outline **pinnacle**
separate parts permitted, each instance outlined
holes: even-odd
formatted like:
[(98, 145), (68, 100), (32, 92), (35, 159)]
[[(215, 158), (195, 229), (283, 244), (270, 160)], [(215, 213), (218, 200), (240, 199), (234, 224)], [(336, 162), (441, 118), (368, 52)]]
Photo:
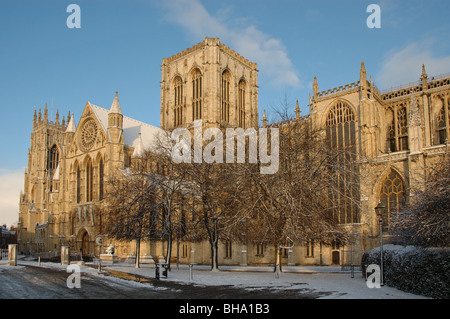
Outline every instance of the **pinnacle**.
[(76, 130), (75, 122), (74, 121), (74, 117), (72, 113), (72, 116), (71, 116), (68, 124), (66, 130), (66, 132), (75, 132)]
[(110, 109), (110, 113), (117, 113), (122, 114), (121, 108), (118, 97), (118, 91), (116, 91), (116, 94), (113, 101)]

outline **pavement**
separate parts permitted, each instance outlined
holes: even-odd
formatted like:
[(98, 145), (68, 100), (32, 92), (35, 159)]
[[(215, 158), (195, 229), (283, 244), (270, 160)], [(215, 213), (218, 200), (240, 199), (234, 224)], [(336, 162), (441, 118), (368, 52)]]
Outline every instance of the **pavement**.
[[(409, 293), (390, 287), (384, 286), (378, 289), (368, 287), (359, 267), (355, 267), (353, 275), (349, 268), (343, 269), (339, 266), (282, 266), (282, 272), (275, 274), (272, 266), (219, 266), (219, 271), (212, 271), (209, 265), (182, 265), (173, 265), (167, 277), (162, 275), (162, 269), (160, 269), (160, 280), (156, 279), (155, 265), (141, 264), (139, 268), (135, 267), (134, 263), (124, 262), (108, 265), (102, 264), (100, 270), (96, 263), (73, 262), (80, 264), (81, 272), (95, 277), (99, 275), (105, 280), (114, 278), (131, 283), (162, 287), (172, 287), (174, 291), (189, 289), (189, 294), (202, 298), (210, 298), (214, 296), (227, 296), (223, 291), (227, 290), (234, 296), (258, 296), (254, 293), (266, 294), (263, 296), (270, 296), (274, 293), (281, 298), (312, 298), (341, 299), (428, 299), (425, 297)], [(18, 261), (19, 266), (45, 267), (65, 270), (66, 266), (51, 262), (38, 264), (35, 260), (23, 258)], [(200, 289), (209, 289), (207, 294)], [(177, 297), (177, 293), (173, 292), (173, 297)]]

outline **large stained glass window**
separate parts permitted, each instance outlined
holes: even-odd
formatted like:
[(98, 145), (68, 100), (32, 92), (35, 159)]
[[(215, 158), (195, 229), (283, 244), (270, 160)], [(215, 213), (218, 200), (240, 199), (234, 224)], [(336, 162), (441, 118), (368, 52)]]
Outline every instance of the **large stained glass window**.
[(340, 224), (355, 223), (359, 222), (360, 218), (358, 200), (359, 202), (359, 182), (356, 163), (356, 121), (354, 113), (348, 104), (339, 100), (331, 109), (327, 116), (326, 125), (326, 135), (329, 148), (332, 152), (331, 156), (335, 156), (335, 165), (330, 170), (333, 183), (329, 190), (330, 205), (334, 216)]

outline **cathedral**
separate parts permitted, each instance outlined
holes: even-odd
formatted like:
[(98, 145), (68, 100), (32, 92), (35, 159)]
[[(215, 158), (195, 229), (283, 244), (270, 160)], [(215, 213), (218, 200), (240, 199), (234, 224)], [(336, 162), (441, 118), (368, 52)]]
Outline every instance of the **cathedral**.
[[(49, 119), (47, 106), (34, 115), (23, 191), (20, 195), (18, 231), (18, 248), (21, 253), (41, 254), (60, 251), (62, 245), (69, 246), (71, 251), (80, 252), (85, 259), (101, 255), (109, 243), (103, 235), (105, 219), (103, 211), (107, 180), (113, 170), (127, 168), (144, 150), (155, 151), (155, 138), (161, 132), (181, 127), (190, 128), (196, 120), (201, 120), (205, 127), (224, 127), (259, 128), (257, 66), (226, 46), (217, 38), (205, 38), (203, 41), (162, 61), (160, 128), (125, 116), (126, 106), (121, 107), (117, 91), (110, 107), (106, 108), (87, 102), (77, 122), (73, 113), (60, 119), (58, 112), (55, 119)], [(450, 74), (428, 77), (424, 65), (420, 79), (416, 82), (385, 91), (378, 91), (362, 62), (359, 75), (355, 75), (355, 82), (320, 91), (317, 78), (314, 78), (307, 119), (313, 127), (323, 129), (332, 147), (339, 149), (351, 149), (359, 166), (358, 189), (345, 197), (354, 199), (349, 203), (344, 203), (345, 198), (337, 198), (336, 213), (340, 223), (350, 231), (353, 239), (346, 245), (335, 244), (327, 246), (311, 241), (298, 243), (282, 252), (282, 263), (288, 265), (340, 265), (359, 264), (363, 252), (378, 246), (380, 235), (379, 219), (375, 208), (381, 203), (383, 207), (383, 239), (389, 241), (390, 220), (400, 208), (407, 204), (415, 189), (421, 189), (428, 169), (443, 159), (448, 151), (448, 137), (450, 133)], [(219, 265), (257, 265), (274, 263), (274, 247), (226, 241), (219, 244)], [(206, 242), (181, 242), (175, 257), (182, 263), (210, 264), (210, 245)], [(163, 258), (165, 242), (146, 242), (141, 245), (140, 255), (143, 260)], [(114, 242), (115, 254), (126, 260), (136, 256), (135, 244), (125, 242)], [(299, 119), (298, 105), (296, 113)]]

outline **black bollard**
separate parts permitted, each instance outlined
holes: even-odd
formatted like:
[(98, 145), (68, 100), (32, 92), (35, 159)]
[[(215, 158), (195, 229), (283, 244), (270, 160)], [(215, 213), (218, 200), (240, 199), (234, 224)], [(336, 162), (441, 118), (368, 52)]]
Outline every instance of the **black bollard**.
[(160, 279), (160, 275), (159, 264), (155, 264), (155, 277), (158, 281)]

